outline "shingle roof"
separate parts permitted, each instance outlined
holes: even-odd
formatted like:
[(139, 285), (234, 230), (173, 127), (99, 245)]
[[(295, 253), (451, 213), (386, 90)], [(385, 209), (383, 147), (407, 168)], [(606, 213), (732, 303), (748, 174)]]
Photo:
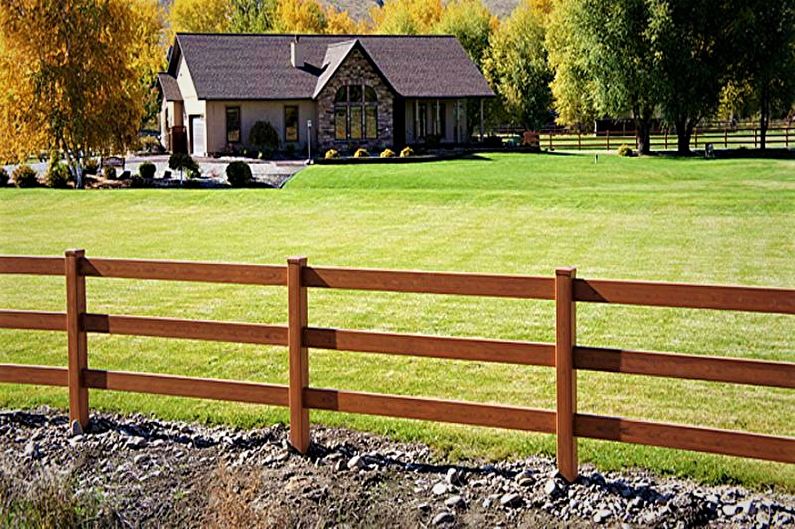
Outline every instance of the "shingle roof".
[(158, 81), (162, 90), (164, 99), (168, 101), (183, 101), (182, 95), (177, 82), (175, 78), (168, 73), (164, 72), (158, 73)]
[[(489, 97), (494, 95), (483, 77), (454, 36), (441, 36), (299, 35), (306, 64), (305, 68), (294, 68), (291, 64), (290, 44), (295, 39), (294, 35), (259, 34), (251, 35), (227, 34), (179, 34), (176, 38), (176, 45), (169, 71), (173, 75), (180, 54), (184, 57), (200, 99), (299, 99), (312, 98), (326, 71), (349, 52), (354, 42), (358, 42), (373, 61), (384, 77), (399, 95), (406, 97)], [(340, 42), (347, 45), (329, 47)]]

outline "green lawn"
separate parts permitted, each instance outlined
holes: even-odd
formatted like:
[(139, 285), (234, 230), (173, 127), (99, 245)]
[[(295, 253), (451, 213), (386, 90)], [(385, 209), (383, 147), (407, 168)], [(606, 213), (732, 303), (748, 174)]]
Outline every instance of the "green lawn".
[[(506, 154), (427, 164), (342, 166), (317, 166), (299, 173), (284, 190), (127, 190), (86, 192), (8, 189), (0, 191), (0, 254), (56, 255), (71, 247), (86, 247), (87, 255), (271, 263), (283, 263), (289, 255), (307, 254), (310, 264), (551, 275), (556, 266), (577, 265), (579, 277), (644, 279), (794, 287), (795, 278), (795, 162), (775, 160), (718, 160), (602, 157)], [(785, 316), (617, 306), (581, 305), (577, 338), (580, 344), (795, 361), (795, 319)], [(582, 372), (579, 377), (580, 411), (795, 436), (795, 391)], [(554, 340), (552, 302), (316, 290), (310, 293), (311, 325), (550, 341)], [(322, 351), (311, 352), (311, 385), (553, 408), (555, 375), (551, 369)], [(89, 311), (275, 323), (286, 323), (286, 291), (280, 288), (93, 279), (88, 279)], [(284, 348), (128, 337), (90, 336), (90, 365), (97, 367), (285, 383), (288, 374)], [(582, 440), (580, 458), (606, 469), (637, 465), (713, 482), (742, 481), (752, 485), (771, 484), (795, 492), (794, 466), (611, 443)], [(387, 433), (401, 439), (425, 441), (454, 456), (498, 457), (507, 454), (554, 453), (554, 440), (549, 436), (339, 414), (312, 412), (314, 421)], [(163, 417), (233, 422), (245, 426), (287, 420), (286, 409), (97, 391), (91, 393), (91, 408), (153, 412)], [(21, 309), (64, 310), (63, 279), (0, 276), (0, 307)], [(58, 333), (4, 331), (0, 331), (0, 361), (65, 365), (65, 337)], [(62, 389), (0, 386), (0, 406), (66, 405), (66, 393)]]

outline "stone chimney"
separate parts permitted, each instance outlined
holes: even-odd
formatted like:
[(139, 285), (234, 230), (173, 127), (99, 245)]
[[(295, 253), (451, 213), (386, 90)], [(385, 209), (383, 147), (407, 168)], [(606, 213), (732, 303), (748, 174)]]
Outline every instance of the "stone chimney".
[(296, 35), (291, 45), (291, 63), (293, 67), (297, 68), (301, 68), (305, 66), (304, 51), (304, 46), (299, 41), (300, 37)]

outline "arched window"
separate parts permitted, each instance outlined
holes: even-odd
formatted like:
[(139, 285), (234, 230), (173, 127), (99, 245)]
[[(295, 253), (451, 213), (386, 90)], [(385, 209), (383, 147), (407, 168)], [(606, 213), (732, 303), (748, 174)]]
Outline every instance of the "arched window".
[(335, 127), (335, 139), (344, 140), (378, 139), (377, 93), (373, 87), (367, 85), (351, 84), (339, 88), (335, 95), (334, 123)]

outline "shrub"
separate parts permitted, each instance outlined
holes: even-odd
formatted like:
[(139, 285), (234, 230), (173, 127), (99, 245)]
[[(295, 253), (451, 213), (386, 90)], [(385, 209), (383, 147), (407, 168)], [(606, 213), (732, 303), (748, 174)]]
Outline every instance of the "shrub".
[(149, 188), (154, 187), (154, 179), (150, 178), (143, 178), (140, 174), (136, 174), (131, 176), (130, 183), (130, 188)]
[(99, 169), (99, 162), (95, 159), (86, 159), (83, 164), (83, 174), (87, 174), (96, 175)]
[(337, 150), (333, 149), (328, 149), (330, 150), (327, 150), (324, 156), (325, 159), (335, 159), (339, 158), (339, 153)]
[(20, 188), (26, 188), (35, 187), (39, 184), (36, 171), (26, 164), (21, 164), (13, 172), (13, 179), (16, 186)]
[(248, 185), (253, 179), (252, 173), (249, 165), (242, 161), (236, 161), (229, 164), (226, 169), (226, 174), (229, 184), (234, 187), (242, 187)]
[(174, 153), (170, 156), (168, 166), (173, 170), (179, 170), (181, 174), (185, 171), (190, 176), (199, 171), (198, 165), (191, 157), (191, 156), (185, 153)]
[(368, 151), (364, 148), (358, 148), (355, 152), (353, 156), (355, 158), (361, 158), (368, 157), (369, 155)]
[(112, 166), (107, 166), (103, 168), (103, 177), (106, 179), (110, 180), (114, 180), (118, 177), (117, 176), (116, 168)]
[(57, 161), (50, 164), (46, 176), (46, 183), (48, 187), (62, 189), (68, 187), (68, 183), (70, 179), (70, 173), (67, 165)]
[(4, 187), (8, 185), (9, 179), (9, 175), (5, 168), (1, 167), (0, 168), (0, 187)]
[(633, 156), (633, 152), (632, 148), (628, 145), (627, 144), (623, 144), (618, 147), (617, 152), (618, 156), (628, 157)]
[(144, 162), (139, 166), (138, 170), (138, 174), (141, 178), (148, 179), (153, 179), (155, 175), (156, 171), (156, 167), (153, 163), (149, 162)]
[(260, 158), (267, 157), (278, 148), (279, 142), (278, 133), (271, 123), (266, 121), (258, 121), (253, 124), (249, 134), (249, 144), (256, 148), (260, 153)]
[(391, 158), (396, 156), (395, 152), (392, 150), (388, 148), (386, 148), (380, 153), (380, 157), (383, 158)]
[(411, 147), (407, 146), (402, 149), (400, 153), (400, 157), (406, 158), (414, 155), (414, 151)]

